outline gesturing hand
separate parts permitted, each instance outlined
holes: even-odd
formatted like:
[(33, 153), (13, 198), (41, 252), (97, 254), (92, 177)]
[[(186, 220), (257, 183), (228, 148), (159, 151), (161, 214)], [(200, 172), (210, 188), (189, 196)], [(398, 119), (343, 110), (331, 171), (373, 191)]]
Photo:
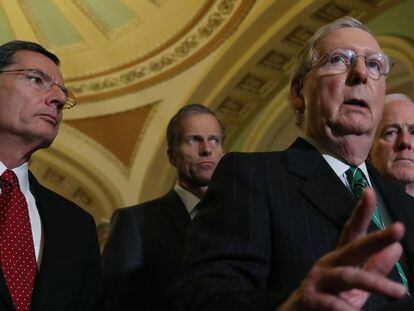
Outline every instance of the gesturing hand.
[(395, 223), (383, 230), (367, 234), (367, 230), (376, 204), (375, 193), (371, 188), (367, 188), (362, 198), (358, 203), (344, 228), (337, 248), (316, 262), (297, 290), (291, 294), (287, 301), (277, 309), (281, 311), (296, 310), (359, 310), (363, 307), (371, 292), (394, 298), (400, 298), (404, 296), (406, 290), (402, 284), (389, 280), (386, 276), (394, 266), (402, 254), (402, 248), (399, 242), (404, 234), (404, 226), (400, 223)]

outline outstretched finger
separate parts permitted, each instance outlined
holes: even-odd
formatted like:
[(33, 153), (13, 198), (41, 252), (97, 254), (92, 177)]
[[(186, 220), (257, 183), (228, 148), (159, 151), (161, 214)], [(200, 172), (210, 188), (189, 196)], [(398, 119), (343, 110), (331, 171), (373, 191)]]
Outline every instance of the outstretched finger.
[(350, 217), (346, 223), (342, 232), (341, 237), (338, 244), (338, 248), (351, 242), (357, 239), (366, 234), (369, 225), (371, 220), (372, 215), (375, 209), (376, 203), (376, 198), (375, 193), (372, 188), (366, 188), (362, 197), (357, 204), (352, 213)]
[(361, 266), (371, 257), (377, 254), (390, 245), (401, 240), (404, 234), (404, 226), (400, 223), (394, 223), (385, 229), (372, 232), (334, 251), (326, 255), (319, 260), (319, 264), (332, 267), (339, 266)]
[(400, 298), (404, 296), (405, 292), (404, 286), (400, 283), (389, 279), (385, 276), (354, 267), (351, 267), (340, 267), (327, 270), (320, 279), (319, 285), (321, 291), (331, 293), (335, 295), (344, 292), (351, 290), (361, 290), (370, 293), (378, 294), (393, 298)]
[(400, 258), (403, 252), (402, 247), (400, 243), (393, 243), (384, 249), (374, 256), (371, 257), (364, 266), (364, 270), (376, 273), (382, 275), (388, 275)]

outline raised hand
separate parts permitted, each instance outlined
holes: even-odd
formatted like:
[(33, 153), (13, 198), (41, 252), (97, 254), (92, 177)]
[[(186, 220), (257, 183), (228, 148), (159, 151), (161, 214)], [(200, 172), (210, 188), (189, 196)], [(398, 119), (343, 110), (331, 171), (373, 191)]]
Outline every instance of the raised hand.
[(383, 230), (366, 234), (376, 203), (375, 193), (371, 188), (367, 188), (362, 198), (358, 203), (344, 228), (337, 248), (317, 261), (297, 290), (293, 292), (286, 302), (278, 308), (278, 311), (299, 310), (359, 310), (363, 307), (371, 292), (393, 298), (400, 298), (404, 296), (406, 290), (402, 284), (389, 280), (386, 276), (391, 270), (399, 259), (402, 253), (402, 248), (399, 242), (404, 234), (404, 226), (400, 223), (395, 223)]

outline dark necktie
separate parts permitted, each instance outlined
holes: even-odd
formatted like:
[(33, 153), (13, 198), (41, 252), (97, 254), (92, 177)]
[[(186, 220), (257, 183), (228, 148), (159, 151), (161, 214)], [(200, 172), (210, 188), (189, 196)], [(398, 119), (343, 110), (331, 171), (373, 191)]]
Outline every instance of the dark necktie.
[(27, 202), (23, 194), (20, 189), (17, 177), (14, 172), (10, 170), (6, 170), (0, 177), (0, 185), (2, 191), (0, 195), (0, 258), (1, 268), (10, 294), (15, 307), (17, 311), (28, 311), (30, 308), (35, 277), (37, 272), (37, 268)]
[[(345, 172), (350, 187), (352, 192), (357, 199), (361, 198), (362, 195), (365, 189), (368, 185), (368, 182), (362, 170), (357, 167), (352, 166)], [(381, 230), (385, 228), (385, 227), (379, 210), (377, 206), (374, 211), (372, 216), (372, 220), (379, 229)], [(396, 267), (399, 273), (401, 280), (407, 291), (409, 294), (409, 287), (407, 279), (404, 271), (400, 263), (401, 262), (397, 262)]]

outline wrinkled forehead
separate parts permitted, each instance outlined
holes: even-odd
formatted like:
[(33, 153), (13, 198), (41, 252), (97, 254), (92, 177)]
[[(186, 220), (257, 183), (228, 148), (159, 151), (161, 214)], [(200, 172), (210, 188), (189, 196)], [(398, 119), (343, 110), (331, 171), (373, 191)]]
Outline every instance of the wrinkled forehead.
[(55, 82), (62, 85), (64, 81), (58, 65), (54, 63), (51, 59), (44, 55), (40, 53), (28, 50), (21, 50), (13, 53), (13, 63), (7, 68), (12, 69), (37, 69), (43, 72), (49, 76)]
[(195, 113), (187, 116), (181, 120), (180, 125), (180, 129), (181, 133), (195, 132), (210, 132), (214, 134), (219, 133), (221, 136), (221, 130), (220, 125), (216, 117), (210, 114), (204, 113)]
[(319, 55), (322, 55), (334, 49), (341, 48), (345, 48), (354, 50), (357, 54), (361, 53), (362, 55), (381, 52), (381, 49), (376, 39), (368, 32), (358, 28), (348, 27), (335, 30), (319, 40), (317, 42), (315, 47)]

